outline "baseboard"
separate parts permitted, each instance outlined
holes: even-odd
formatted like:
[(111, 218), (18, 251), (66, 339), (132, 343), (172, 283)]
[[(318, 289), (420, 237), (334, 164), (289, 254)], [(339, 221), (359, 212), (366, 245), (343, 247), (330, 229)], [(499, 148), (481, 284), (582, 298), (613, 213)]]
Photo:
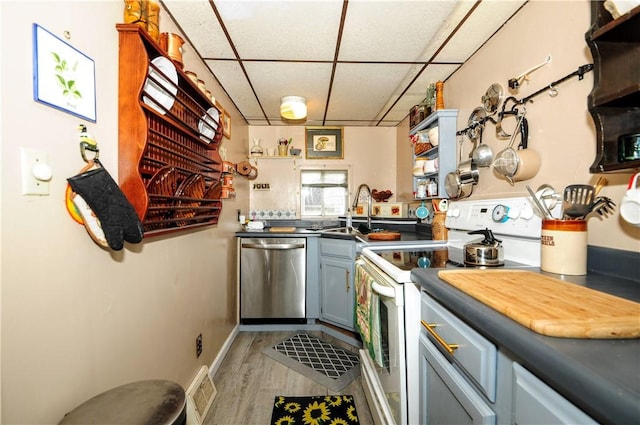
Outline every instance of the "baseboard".
[(232, 330), (218, 353), (212, 363), (209, 367), (209, 377), (213, 378), (229, 350), (239, 331), (239, 327), (237, 324)]

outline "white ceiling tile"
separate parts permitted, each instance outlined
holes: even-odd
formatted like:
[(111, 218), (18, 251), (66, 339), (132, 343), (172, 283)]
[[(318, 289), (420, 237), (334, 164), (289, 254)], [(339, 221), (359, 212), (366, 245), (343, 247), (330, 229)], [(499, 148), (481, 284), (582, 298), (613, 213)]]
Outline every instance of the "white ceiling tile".
[[(207, 60), (206, 63), (220, 84), (225, 90), (230, 98), (234, 101), (235, 105), (246, 119), (263, 119), (264, 116), (249, 84), (236, 61), (217, 61)], [(216, 92), (212, 94), (216, 97)]]
[[(342, 63), (337, 65), (332, 94), (326, 119), (334, 120), (346, 115), (352, 119), (359, 120), (370, 120), (376, 117), (388, 100), (389, 94), (397, 90), (399, 84), (412, 65), (400, 64), (360, 64)], [(333, 92), (340, 95), (333, 96)]]
[[(343, 33), (339, 59), (345, 61), (417, 61), (423, 49), (424, 43), (431, 39), (439, 27), (439, 23), (445, 19), (456, 3), (452, 1), (366, 1), (350, 1), (345, 22), (345, 28)], [(429, 22), (438, 22), (434, 26)]]
[(295, 59), (320, 60), (333, 60), (342, 7), (342, 1), (220, 1), (216, 3), (223, 20), (241, 58), (256, 59), (289, 60)]
[[(219, 25), (216, 17), (208, 1), (200, 0), (196, 1), (192, 0), (187, 1), (183, 0), (165, 0), (164, 3), (178, 23), (185, 29), (187, 37), (194, 46), (200, 56), (204, 58), (229, 59), (235, 59), (235, 55), (232, 50), (224, 33)], [(188, 46), (183, 48), (187, 50)]]
[(285, 96), (301, 96), (307, 99), (308, 119), (322, 120), (324, 113), (331, 74), (331, 64), (321, 63), (296, 63), (274, 62), (245, 62), (245, 67), (255, 90), (269, 119), (279, 119), (280, 99)]
[(449, 62), (449, 61), (464, 62), (491, 36), (516, 12), (523, 2), (521, 1), (483, 1), (461, 28), (435, 58), (436, 61)]

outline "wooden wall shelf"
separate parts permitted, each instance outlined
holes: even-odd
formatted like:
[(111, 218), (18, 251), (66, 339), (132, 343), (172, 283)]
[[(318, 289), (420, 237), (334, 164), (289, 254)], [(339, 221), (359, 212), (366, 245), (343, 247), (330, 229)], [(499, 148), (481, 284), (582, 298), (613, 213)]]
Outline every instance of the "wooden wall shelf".
[[(222, 209), (220, 194), (222, 162), (218, 149), (223, 135), (221, 120), (215, 132), (204, 126), (205, 122), (215, 122), (216, 114), (221, 117), (221, 112), (176, 64), (177, 85), (171, 84), (161, 68), (154, 66), (153, 60), (162, 57), (169, 59), (156, 43), (139, 26), (128, 24), (116, 24), (119, 35), (119, 185), (135, 209), (144, 225), (145, 237), (183, 230), (217, 223)], [(176, 93), (172, 105), (168, 108), (160, 107), (158, 103), (149, 105), (150, 92), (160, 89), (163, 84)]]
[(614, 20), (601, 1), (592, 1), (591, 6), (591, 27), (584, 36), (594, 59), (594, 85), (588, 99), (588, 106), (595, 123), (597, 135), (597, 148), (596, 157), (590, 168), (591, 173), (618, 172), (640, 168), (640, 160), (620, 160), (618, 142), (621, 135), (640, 133), (640, 5)]

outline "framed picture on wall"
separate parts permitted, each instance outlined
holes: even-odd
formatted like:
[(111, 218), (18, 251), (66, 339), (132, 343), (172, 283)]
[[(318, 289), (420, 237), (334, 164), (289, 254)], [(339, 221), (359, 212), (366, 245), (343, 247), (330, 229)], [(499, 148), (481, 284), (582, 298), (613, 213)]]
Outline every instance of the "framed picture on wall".
[(343, 159), (344, 155), (343, 138), (343, 127), (305, 127), (306, 146), (305, 155), (307, 159)]
[(34, 100), (92, 122), (96, 122), (96, 98), (95, 65), (93, 60), (64, 41), (37, 24), (33, 23), (33, 80)]
[(231, 138), (231, 118), (228, 112), (223, 108), (221, 108), (222, 113), (223, 135), (229, 139)]

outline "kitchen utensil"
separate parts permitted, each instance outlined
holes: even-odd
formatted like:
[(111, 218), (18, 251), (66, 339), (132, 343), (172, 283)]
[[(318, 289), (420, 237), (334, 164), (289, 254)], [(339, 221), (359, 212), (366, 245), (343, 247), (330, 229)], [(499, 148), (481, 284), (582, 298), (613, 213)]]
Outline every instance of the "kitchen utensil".
[(416, 216), (420, 219), (425, 219), (429, 217), (429, 211), (427, 207), (426, 209), (425, 203), (426, 202), (422, 201), (421, 206), (417, 208), (415, 212)]
[(445, 190), (448, 196), (452, 199), (462, 199), (467, 197), (471, 195), (473, 191), (473, 183), (468, 183), (464, 184), (460, 181), (460, 177), (458, 173), (454, 171), (449, 173), (445, 177)]
[(470, 235), (483, 235), (484, 239), (477, 243), (464, 244), (464, 253), (465, 251), (464, 263), (469, 265), (478, 266), (499, 266), (504, 265), (504, 255), (503, 248), (501, 244), (501, 240), (496, 239), (489, 228), (474, 231), (467, 233)]
[(488, 113), (492, 113), (496, 112), (501, 101), (504, 93), (503, 87), (499, 83), (494, 83), (488, 88), (486, 92), (482, 97), (482, 101), (484, 108)]
[(482, 144), (482, 137), (480, 137), (480, 143), (478, 147), (473, 150), (472, 155), (473, 162), (479, 167), (489, 167), (493, 160), (493, 151), (491, 147), (486, 144)]
[(551, 219), (552, 217), (550, 212), (548, 208), (541, 202), (540, 201), (529, 185), (526, 185), (526, 188), (531, 196), (533, 203), (542, 217), (544, 218)]
[(590, 185), (574, 184), (576, 185), (570, 185), (565, 188), (563, 196), (563, 217), (570, 219), (584, 218), (589, 213), (594, 197), (594, 187)]
[(482, 107), (476, 107), (473, 111), (468, 120), (468, 129), (466, 133), (467, 137), (474, 143), (481, 138), (482, 133), (484, 128), (483, 122), (487, 115), (486, 110)]
[(640, 173), (637, 173), (630, 178), (627, 190), (622, 200), (620, 208), (620, 213), (623, 219), (634, 226), (640, 226), (640, 189), (637, 185), (640, 177)]
[(601, 216), (607, 216), (610, 214), (612, 214), (615, 208), (615, 204), (610, 198), (606, 197), (597, 197), (594, 201), (590, 207), (589, 212), (587, 215), (593, 212), (597, 213)]
[(552, 186), (548, 184), (541, 184), (536, 191), (536, 195), (545, 208), (550, 212), (555, 208), (558, 203), (562, 201), (562, 195), (558, 194)]
[[(534, 177), (540, 169), (540, 156), (535, 150), (527, 149), (528, 139), (528, 125), (524, 110), (518, 121), (518, 131), (514, 131), (510, 139), (508, 146), (497, 154), (493, 164), (495, 171), (504, 176), (511, 185), (516, 181), (528, 180)], [(519, 132), (521, 140), (517, 150), (513, 148), (515, 137)]]
[(604, 186), (608, 184), (608, 180), (605, 178), (601, 176), (602, 177), (599, 177), (594, 186), (594, 196), (598, 196), (599, 193)]
[(477, 184), (479, 177), (479, 172), (475, 163), (473, 160), (468, 160), (460, 163), (458, 167), (458, 173), (460, 180), (461, 184), (465, 184), (469, 183), (473, 184)]

